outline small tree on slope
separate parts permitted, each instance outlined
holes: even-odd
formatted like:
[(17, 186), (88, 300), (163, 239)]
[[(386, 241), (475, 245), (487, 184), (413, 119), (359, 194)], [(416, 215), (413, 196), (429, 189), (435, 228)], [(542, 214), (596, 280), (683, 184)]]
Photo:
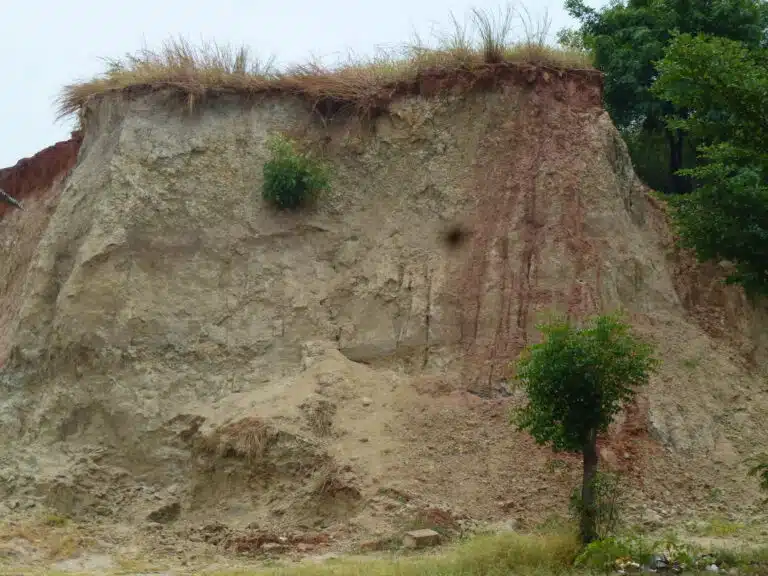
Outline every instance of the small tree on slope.
[(590, 320), (588, 326), (578, 327), (563, 319), (539, 326), (544, 338), (543, 342), (526, 347), (517, 362), (517, 378), (528, 397), (528, 404), (512, 413), (512, 421), (519, 429), (528, 431), (537, 443), (550, 445), (556, 450), (583, 454), (581, 532), (583, 543), (588, 544), (596, 538), (593, 481), (598, 468), (597, 436), (605, 432), (616, 414), (634, 398), (638, 386), (646, 384), (657, 363), (651, 346), (631, 334), (629, 326), (613, 315), (604, 315)]

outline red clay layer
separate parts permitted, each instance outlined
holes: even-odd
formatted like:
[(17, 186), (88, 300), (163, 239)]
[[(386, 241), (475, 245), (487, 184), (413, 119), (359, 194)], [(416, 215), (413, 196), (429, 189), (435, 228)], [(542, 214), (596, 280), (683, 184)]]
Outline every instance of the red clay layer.
[[(21, 202), (38, 192), (47, 190), (59, 175), (71, 169), (76, 163), (79, 150), (83, 137), (82, 132), (72, 132), (72, 138), (66, 141), (61, 141), (39, 152), (30, 158), (21, 159), (12, 167), (0, 169), (0, 188), (17, 200)], [(8, 211), (17, 209), (0, 201), (0, 220)]]

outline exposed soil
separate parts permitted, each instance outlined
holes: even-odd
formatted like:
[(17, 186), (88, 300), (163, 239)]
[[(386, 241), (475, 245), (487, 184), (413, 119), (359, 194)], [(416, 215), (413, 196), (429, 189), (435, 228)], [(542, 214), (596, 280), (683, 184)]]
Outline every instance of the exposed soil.
[[(622, 306), (639, 331), (655, 341), (664, 365), (600, 444), (603, 464), (626, 475), (630, 522), (672, 525), (719, 513), (760, 525), (754, 482), (744, 476), (741, 461), (765, 441), (768, 406), (760, 367), (765, 351), (763, 310), (752, 307), (735, 287), (723, 287), (720, 267), (699, 265), (674, 246), (662, 209), (636, 179), (621, 139), (600, 106), (600, 77), (592, 73), (491, 66), (474, 74), (427, 77), (376, 96), (387, 114), (361, 119), (340, 114), (321, 124), (307, 104), (286, 98), (248, 106), (219, 94), (194, 117), (176, 115), (139, 90), (124, 100), (93, 102), (87, 148), (78, 156), (81, 134), (0, 172), (0, 187), (26, 205), (23, 211), (0, 207), (0, 357), (2, 393), (0, 419), (4, 432), (0, 465), (3, 512), (23, 522), (0, 536), (10, 566), (70, 562), (63, 568), (95, 570), (149, 558), (198, 565), (257, 557), (303, 556), (390, 546), (406, 529), (429, 526), (457, 535), (482, 523), (531, 529), (563, 516), (582, 467), (578, 456), (555, 454), (509, 427), (508, 412), (523, 400), (509, 387), (510, 364), (524, 346), (538, 338), (535, 326), (550, 309), (578, 318)], [(315, 212), (286, 216), (262, 206), (258, 193), (266, 132), (289, 129), (316, 144), (334, 168), (334, 189)], [(68, 532), (46, 514), (72, 517)], [(91, 565), (78, 564), (77, 550), (90, 549)], [(50, 549), (49, 533), (67, 542)]]
[[(62, 175), (74, 167), (83, 138), (82, 132), (73, 132), (71, 139), (57, 143), (39, 152), (32, 157), (19, 160), (16, 165), (0, 170), (0, 188), (17, 200), (22, 202), (26, 199), (38, 194), (50, 193), (53, 183)], [(9, 210), (16, 209), (0, 201), (0, 220)]]

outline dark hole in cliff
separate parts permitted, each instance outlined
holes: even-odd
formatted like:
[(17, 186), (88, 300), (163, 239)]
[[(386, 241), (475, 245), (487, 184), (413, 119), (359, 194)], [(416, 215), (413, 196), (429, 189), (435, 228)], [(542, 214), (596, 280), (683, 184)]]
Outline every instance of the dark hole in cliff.
[(470, 234), (469, 230), (464, 226), (460, 224), (453, 224), (446, 229), (443, 234), (443, 240), (447, 247), (451, 249), (456, 249), (462, 246), (468, 238)]

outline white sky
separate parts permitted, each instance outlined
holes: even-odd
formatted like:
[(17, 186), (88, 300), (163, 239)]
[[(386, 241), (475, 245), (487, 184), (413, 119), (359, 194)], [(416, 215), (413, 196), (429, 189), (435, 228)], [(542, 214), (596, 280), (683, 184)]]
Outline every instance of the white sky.
[[(377, 46), (390, 46), (410, 40), (416, 30), (424, 40), (431, 38), (431, 30), (449, 30), (451, 12), (461, 21), (472, 7), (495, 11), (504, 5), (504, 0), (340, 0), (333, 2), (313, 0), (221, 0), (214, 2), (187, 0), (132, 0), (125, 2), (82, 0), (73, 3), (60, 0), (0, 0), (0, 67), (3, 83), (0, 93), (0, 168), (12, 165), (18, 160), (69, 136), (71, 121), (55, 122), (54, 99), (63, 85), (88, 78), (103, 71), (102, 57), (119, 57), (145, 46), (158, 47), (168, 38), (182, 36), (195, 43), (203, 40), (238, 46), (246, 43), (260, 57), (274, 55), (280, 64), (302, 61), (313, 55), (324, 58), (329, 62), (352, 51), (357, 54), (371, 53)], [(551, 20), (551, 35), (573, 23), (562, 8), (563, 0), (523, 0), (535, 22), (547, 12)], [(604, 4), (601, 0), (587, 0), (593, 6)]]

